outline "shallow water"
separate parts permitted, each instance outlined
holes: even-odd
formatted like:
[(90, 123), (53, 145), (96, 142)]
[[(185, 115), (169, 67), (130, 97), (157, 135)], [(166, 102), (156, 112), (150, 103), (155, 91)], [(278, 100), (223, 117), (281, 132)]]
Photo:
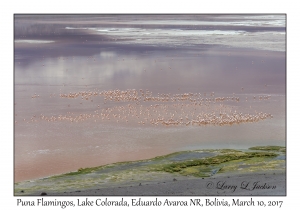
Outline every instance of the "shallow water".
[[(285, 145), (285, 64), (285, 16), (226, 16), (225, 20), (217, 16), (204, 16), (52, 16), (15, 16), (15, 69), (14, 73), (15, 139), (15, 182), (68, 172), (83, 167), (89, 167), (116, 162), (151, 158), (155, 156), (183, 150), (211, 148), (245, 148), (258, 145)], [(129, 90), (129, 89), (148, 91), (156, 96), (190, 93), (200, 94), (203, 99), (221, 97), (239, 97), (239, 102), (227, 101), (220, 103), (204, 103), (195, 110), (199, 113), (220, 110), (219, 106), (226, 106), (228, 110), (252, 114), (257, 112), (270, 113), (273, 117), (258, 122), (237, 124), (230, 126), (207, 125), (171, 126), (153, 125), (147, 122), (144, 126), (136, 116), (128, 116), (127, 120), (103, 119), (95, 117), (101, 111), (130, 104), (137, 110), (144, 114), (155, 104), (163, 104), (166, 108), (153, 110), (153, 114), (169, 117), (176, 112), (178, 118), (185, 112), (190, 119), (194, 108), (189, 101), (179, 102), (149, 102), (115, 101), (105, 100), (102, 95), (89, 98), (64, 98), (59, 95), (85, 91)], [(81, 115), (96, 115), (79, 122), (64, 120), (47, 121), (41, 118), (61, 115), (78, 116)], [(184, 110), (172, 106), (172, 104), (186, 105)], [(117, 113), (123, 116), (130, 110), (126, 109)], [(259, 100), (259, 96), (265, 96), (269, 98)]]

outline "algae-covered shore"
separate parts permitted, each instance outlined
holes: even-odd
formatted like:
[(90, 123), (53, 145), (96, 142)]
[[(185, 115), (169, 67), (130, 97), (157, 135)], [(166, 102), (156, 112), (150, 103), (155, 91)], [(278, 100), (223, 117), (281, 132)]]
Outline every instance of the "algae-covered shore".
[(120, 195), (124, 196), (129, 195), (236, 195), (285, 195), (286, 191), (285, 161), (286, 153), (285, 147), (275, 146), (258, 146), (243, 150), (227, 149), (211, 149), (187, 151), (183, 151), (161, 156), (146, 160), (127, 162), (123, 162), (90, 168), (81, 168), (76, 171), (40, 179), (15, 183), (14, 193), (16, 196), (25, 195), (40, 195), (44, 193), (51, 195)]

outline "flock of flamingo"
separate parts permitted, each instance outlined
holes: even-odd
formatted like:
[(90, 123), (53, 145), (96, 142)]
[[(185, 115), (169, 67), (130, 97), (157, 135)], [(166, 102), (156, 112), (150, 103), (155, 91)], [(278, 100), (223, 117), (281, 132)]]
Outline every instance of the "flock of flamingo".
[[(133, 123), (141, 125), (164, 126), (194, 126), (215, 125), (219, 126), (230, 125), (245, 123), (252, 123), (267, 119), (274, 118), (271, 114), (262, 112), (246, 113), (237, 110), (240, 99), (234, 93), (230, 96), (224, 97), (216, 97), (214, 92), (208, 93), (195, 93), (167, 94), (159, 93), (155, 95), (148, 90), (134, 89), (120, 90), (119, 89), (106, 91), (94, 90), (54, 94), (50, 94), (50, 98), (55, 97), (70, 100), (78, 99), (82, 101), (88, 101), (92, 102), (97, 96), (102, 98), (101, 103), (95, 102), (95, 110), (91, 113), (76, 113), (68, 111), (63, 115), (56, 115), (46, 116), (42, 114), (33, 116), (29, 120), (23, 119), (26, 123), (42, 121), (50, 122), (65, 121), (73, 123), (79, 123), (88, 120), (96, 122), (129, 123)], [(270, 99), (271, 95), (252, 96), (253, 100), (261, 101)], [(36, 99), (41, 97), (35, 93), (31, 98)], [(247, 96), (245, 101), (249, 100)], [(71, 109), (69, 104), (67, 108)]]

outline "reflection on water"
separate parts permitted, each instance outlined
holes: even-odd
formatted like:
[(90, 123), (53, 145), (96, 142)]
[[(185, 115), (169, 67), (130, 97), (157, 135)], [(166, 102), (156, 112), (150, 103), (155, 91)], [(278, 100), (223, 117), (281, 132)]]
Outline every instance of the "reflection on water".
[(81, 167), (89, 167), (121, 161), (144, 159), (181, 150), (209, 148), (244, 148), (256, 145), (285, 145), (285, 16), (226, 16), (225, 20), (217, 16), (88, 16), (37, 16), (33, 17), (25, 15), (15, 17), (15, 156), (15, 182), (76, 170)]

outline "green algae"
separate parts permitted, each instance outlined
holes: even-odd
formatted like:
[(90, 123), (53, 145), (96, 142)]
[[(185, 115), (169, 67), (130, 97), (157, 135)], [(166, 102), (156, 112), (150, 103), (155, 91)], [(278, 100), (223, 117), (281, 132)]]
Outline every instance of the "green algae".
[(279, 155), (275, 153), (265, 152), (238, 152), (234, 153), (231, 153), (219, 155), (212, 157), (196, 160), (187, 161), (183, 162), (167, 164), (163, 166), (162, 166), (161, 170), (172, 173), (175, 172), (180, 172), (184, 169), (190, 167), (192, 167), (204, 165), (208, 166), (209, 165), (217, 165), (228, 162), (236, 160), (245, 160), (250, 158), (259, 157), (267, 157), (269, 158), (278, 156)]
[(280, 146), (257, 146), (253, 147), (250, 147), (249, 150), (256, 150), (271, 151), (286, 152), (286, 147)]
[[(77, 171), (32, 181), (19, 182), (21, 183), (15, 183), (14, 195), (38, 195), (42, 191), (57, 193), (67, 191), (106, 187), (125, 185), (131, 185), (136, 182), (149, 181), (156, 179), (163, 179), (170, 176), (182, 176), (209, 177), (218, 174), (223, 174), (236, 172), (251, 173), (258, 171), (285, 169), (285, 159), (276, 159), (282, 150), (273, 150), (266, 148), (270, 150), (261, 150), (257, 149), (248, 151), (232, 150), (233, 149), (183, 151), (174, 153), (145, 160), (115, 163), (97, 167), (87, 168), (81, 168)], [(195, 157), (195, 153), (197, 153), (196, 157), (203, 157), (201, 158), (193, 158), (186, 160), (184, 158)]]
[(218, 151), (221, 153), (228, 153), (241, 152), (239, 150), (229, 149), (222, 149)]

